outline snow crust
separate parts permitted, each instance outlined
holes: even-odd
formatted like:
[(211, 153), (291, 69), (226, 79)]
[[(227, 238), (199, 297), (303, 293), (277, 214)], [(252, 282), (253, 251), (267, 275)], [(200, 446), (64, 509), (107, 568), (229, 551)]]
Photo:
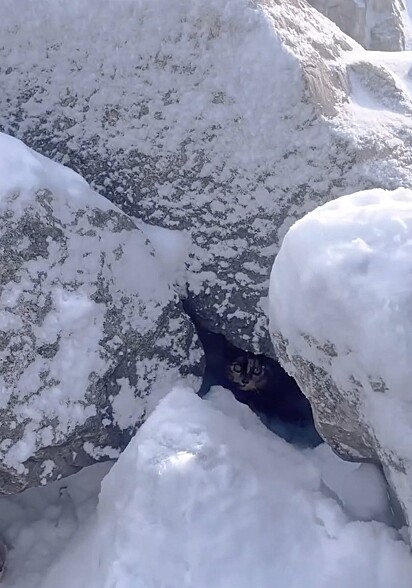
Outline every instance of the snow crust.
[[(339, 588), (391, 588), (409, 588), (412, 571), (412, 560), (407, 547), (392, 530), (382, 523), (353, 521), (326, 489), (316, 459), (311, 459), (268, 431), (246, 406), (239, 405), (228, 391), (215, 388), (207, 401), (201, 400), (190, 389), (175, 389), (160, 403), (103, 481), (96, 518), (92, 518), (78, 530), (39, 586), (45, 588), (129, 588), (188, 587), (246, 588), (251, 586), (289, 588), (323, 588), (333, 585)], [(369, 481), (360, 488), (354, 478), (352, 491), (369, 492)], [(330, 453), (329, 460), (339, 460)]]

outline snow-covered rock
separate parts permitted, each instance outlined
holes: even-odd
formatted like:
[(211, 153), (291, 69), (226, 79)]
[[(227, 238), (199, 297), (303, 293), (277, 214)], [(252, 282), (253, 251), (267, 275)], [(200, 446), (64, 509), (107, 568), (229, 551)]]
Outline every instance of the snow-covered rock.
[(193, 328), (183, 314), (179, 301), (147, 238), (131, 219), (104, 198), (93, 192), (85, 181), (74, 172), (37, 154), (16, 139), (0, 133), (0, 467), (1, 473), (0, 492), (8, 493), (73, 472), (75, 468), (98, 459), (115, 455), (123, 448), (148, 409), (177, 378), (186, 374), (196, 358)]
[[(51, 0), (2, 0), (0, 7), (1, 64), (0, 126), (53, 159), (69, 164), (126, 213), (167, 229), (187, 230), (193, 244), (188, 261), (188, 280), (198, 313), (239, 346), (272, 354), (265, 312), (269, 273), (281, 240), (292, 222), (319, 204), (350, 191), (375, 186), (394, 188), (400, 184), (411, 185), (412, 131), (407, 119), (409, 100), (388, 71), (369, 64), (367, 54), (321, 14), (301, 0), (207, 0), (97, 0), (62, 2)], [(355, 67), (351, 60), (363, 62)]]
[(103, 481), (96, 519), (92, 519), (76, 534), (58, 561), (50, 569), (40, 588), (129, 588), (136, 586), (147, 588), (211, 588), (269, 588), (274, 586), (294, 588), (326, 588), (332, 585), (341, 588), (390, 587), (409, 588), (412, 571), (412, 560), (408, 548), (391, 529), (380, 523), (351, 521), (336, 501), (324, 494), (321, 475), (308, 458), (267, 430), (245, 405), (238, 405), (228, 390), (225, 405), (231, 404), (227, 416), (218, 407), (220, 402), (200, 400), (192, 391), (176, 389), (163, 400), (142, 427)]
[(412, 523), (412, 400), (411, 393), (412, 371), (412, 191), (401, 188), (394, 191), (373, 190), (342, 197), (315, 210), (296, 223), (287, 233), (272, 270), (270, 293), (271, 333), (276, 351), (289, 373), (294, 376), (311, 403), (319, 432), (342, 457), (353, 460), (370, 460), (381, 463), (408, 522)]
[(405, 36), (403, 16), (405, 9), (404, 0), (346, 0), (309, 0), (310, 4), (338, 25), (340, 29), (358, 42), (366, 49), (386, 51), (399, 51), (405, 49)]

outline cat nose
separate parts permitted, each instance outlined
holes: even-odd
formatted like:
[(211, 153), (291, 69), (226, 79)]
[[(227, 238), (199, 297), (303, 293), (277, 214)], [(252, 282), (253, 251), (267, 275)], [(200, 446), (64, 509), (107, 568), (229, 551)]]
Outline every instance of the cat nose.
[(243, 379), (241, 380), (243, 384), (247, 384), (249, 380), (247, 379)]

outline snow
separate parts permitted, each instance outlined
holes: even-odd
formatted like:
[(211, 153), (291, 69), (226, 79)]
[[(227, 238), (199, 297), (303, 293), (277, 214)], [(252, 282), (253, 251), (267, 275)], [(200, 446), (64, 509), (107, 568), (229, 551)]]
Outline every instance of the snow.
[(118, 424), (121, 429), (125, 429), (134, 426), (134, 424), (141, 421), (145, 411), (145, 402), (141, 399), (136, 398), (127, 378), (121, 378), (116, 381), (120, 386), (120, 390), (116, 396), (110, 398), (112, 407), (113, 417), (113, 421)]
[[(207, 320), (216, 320), (220, 329), (229, 329), (224, 317), (241, 309), (244, 319), (230, 321), (231, 339), (268, 353), (266, 319), (258, 300), (267, 291), (269, 270), (284, 233), (292, 220), (331, 197), (380, 182), (384, 186), (398, 185), (402, 179), (410, 183), (410, 125), (405, 115), (393, 119), (388, 108), (376, 123), (376, 111), (366, 107), (353, 113), (348, 104), (345, 61), (355, 55), (367, 62), (369, 55), (303, 2), (251, 3), (247, 0), (123, 0), (119, 2), (37, 0), (1, 0), (0, 36), (6, 40), (0, 50), (5, 67), (0, 125), (57, 160), (78, 168), (97, 190), (119, 204), (127, 214), (170, 229), (186, 229), (192, 240), (188, 277), (189, 288), (202, 299), (198, 306)], [(398, 158), (390, 156), (394, 140), (398, 145)], [(238, 277), (243, 278), (240, 297)]]
[(378, 52), (368, 53), (368, 58), (371, 62), (385, 66), (393, 73), (398, 84), (411, 98), (412, 96), (412, 51), (410, 50), (400, 52)]
[(46, 188), (52, 192), (61, 192), (63, 185), (70, 199), (78, 202), (83, 200), (85, 190), (89, 190), (87, 182), (71, 169), (60, 165), (37, 153), (16, 139), (0, 132), (0, 172), (2, 192), (0, 200), (0, 211), (5, 206), (9, 206), (8, 196), (14, 193), (19, 193), (24, 197), (16, 202), (15, 215), (24, 211), (22, 204), (31, 200), (33, 191)]
[[(191, 292), (200, 293), (210, 288), (213, 294), (206, 299), (216, 317), (241, 307), (248, 320), (232, 322), (238, 331), (243, 331), (253, 347), (266, 335), (266, 318), (262, 311), (256, 321), (256, 290), (267, 290), (269, 268), (278, 244), (273, 229), (273, 219), (283, 220), (301, 208), (302, 186), (308, 186), (307, 207), (312, 197), (320, 203), (328, 186), (324, 171), (335, 165), (327, 160), (337, 151), (344, 161), (352, 156), (336, 144), (328, 125), (313, 114), (314, 109), (340, 107), (346, 97), (326, 65), (325, 84), (331, 95), (326, 100), (319, 81), (316, 96), (306, 95), (304, 72), (317, 68), (323, 46), (331, 61), (353, 46), (313, 10), (301, 3), (301, 18), (293, 4), (251, 3), (247, 0), (153, 0), (124, 0), (120, 2), (39, 0), (34, 7), (30, 0), (1, 0), (0, 36), (8, 40), (0, 49), (3, 62), (7, 64), (0, 120), (0, 125), (53, 158), (76, 167), (100, 193), (106, 195), (131, 216), (172, 229), (187, 229), (193, 242), (188, 275)], [(237, 277), (248, 274), (239, 298)], [(243, 271), (243, 264), (248, 261), (256, 268)], [(301, 164), (311, 152), (309, 166)]]
[[(363, 54), (359, 52), (354, 52), (345, 56), (345, 61), (348, 65), (351, 73), (351, 91), (348, 112), (354, 113), (359, 120), (372, 116), (378, 117), (380, 122), (387, 120), (403, 120), (405, 125), (410, 125), (410, 115), (412, 108), (412, 82), (411, 78), (412, 56), (411, 51), (393, 52), (374, 51)], [(352, 66), (362, 66), (363, 79), (356, 79), (352, 70), (357, 70)], [(361, 105), (364, 108), (356, 110), (355, 105)]]
[(270, 297), (270, 314), (283, 335), (295, 344), (304, 357), (308, 357), (308, 345), (299, 334), (308, 333), (320, 342), (332, 341), (340, 357), (332, 360), (332, 371), (337, 382), (345, 388), (349, 385), (349, 372), (363, 381), (365, 374), (385, 382), (394, 397), (405, 404), (404, 408), (409, 414), (409, 395), (412, 317), (410, 313), (412, 262), (412, 190), (400, 188), (392, 192), (378, 189), (347, 195), (318, 208), (293, 225), (285, 238), (272, 270)]
[[(2, 588), (38, 588), (48, 569), (61, 555), (71, 538), (80, 527), (84, 527), (95, 512), (101, 480), (110, 469), (112, 462), (107, 462), (86, 468), (78, 474), (40, 488), (34, 488), (13, 496), (0, 498), (0, 523), (1, 535), (9, 547), (7, 562), (7, 569), (2, 582)], [(72, 571), (65, 581), (70, 580), (71, 588), (76, 588), (76, 574)]]
[[(190, 244), (183, 234), (154, 228), (144, 232), (109, 201), (92, 190), (77, 173), (38, 154), (13, 137), (0, 133), (0, 173), (1, 261), (3, 269), (0, 292), (0, 320), (4, 341), (0, 350), (1, 375), (0, 398), (2, 429), (1, 461), (23, 477), (25, 487), (32, 471), (26, 461), (40, 450), (66, 443), (70, 434), (72, 447), (80, 425), (86, 427), (81, 434), (87, 436), (87, 443), (78, 442), (91, 455), (118, 455), (110, 445), (118, 436), (118, 429), (134, 428), (155, 400), (147, 399), (156, 381), (156, 399), (161, 395), (161, 384), (167, 392), (187, 365), (195, 363), (200, 352), (190, 342), (193, 328), (181, 311), (179, 299), (171, 284), (184, 278), (185, 262)], [(111, 435), (112, 427), (106, 427), (99, 434), (97, 420), (107, 417), (106, 408), (112, 416), (116, 434)], [(59, 469), (45, 468), (42, 476), (56, 477)], [(155, 240), (159, 258), (151, 245), (147, 233)], [(126, 354), (132, 359), (127, 364), (123, 359)]]
[[(187, 4), (178, 0), (137, 2), (133, 0), (123, 0), (121, 4), (106, 1), (103, 11), (100, 0), (90, 0), (86, 8), (81, 0), (75, 0), (70, 4), (48, 0), (40, 0), (34, 9), (28, 0), (4, 0), (1, 7), (1, 32), (15, 43), (3, 51), (9, 68), (6, 89), (14, 94), (13, 102), (18, 99), (21, 72), (30, 68), (41, 84), (48, 84), (53, 70), (53, 91), (43, 96), (41, 104), (34, 95), (22, 104), (26, 129), (46, 107), (53, 120), (63, 113), (75, 123), (68, 128), (55, 126), (56, 137), (75, 142), (83, 135), (96, 138), (101, 155), (109, 148), (100, 138), (103, 129), (110, 128), (106, 117), (112, 113), (116, 116), (110, 133), (110, 148), (116, 151), (139, 147), (146, 154), (172, 152), (191, 136), (199, 146), (211, 124), (221, 125), (225, 121), (231, 128), (232, 136), (217, 135), (211, 138), (213, 151), (209, 163), (201, 170), (201, 176), (207, 176), (222, 165), (222, 152), (231, 158), (227, 165), (250, 165), (271, 159), (267, 146), (274, 146), (271, 129), (280, 122), (277, 113), (271, 106), (275, 100), (281, 111), (300, 99), (301, 87), (297, 63), (274, 32), (269, 9), (251, 5), (245, 0), (210, 0), (206, 5), (199, 1)], [(87, 123), (78, 104), (69, 100), (59, 107), (55, 101), (75, 87), (81, 88), (81, 98), (88, 96)], [(176, 191), (176, 182), (165, 182), (157, 187), (159, 200)], [(307, 23), (320, 42), (329, 40), (318, 24)], [(222, 81), (226, 79), (230, 95), (236, 96), (236, 103), (222, 95)], [(132, 80), (128, 92), (123, 92), (119, 103), (119, 91), (126, 77)], [(246, 119), (246, 124), (236, 131), (237, 117)], [(250, 125), (252, 113), (261, 110), (261, 116)], [(269, 72), (276, 67), (276, 77), (262, 74), (262, 70)], [(19, 12), (26, 10), (27, 18), (20, 22)], [(145, 36), (135, 35), (142, 25), (145, 30)], [(214, 71), (213, 79), (206, 75), (212, 64)], [(53, 13), (46, 28), (42, 19)], [(296, 76), (296, 84), (288, 84), (291, 74)], [(194, 30), (198, 35), (195, 45), (192, 37)], [(232, 148), (232, 140), (236, 141), (237, 150)], [(72, 67), (77, 59), (81, 67)], [(64, 53), (59, 45), (64, 39)], [(196, 155), (191, 145), (189, 155)], [(121, 124), (122, 134), (115, 132)], [(108, 78), (104, 84), (98, 77)], [(26, 53), (28, 46), (35, 50)], [(137, 166), (135, 173), (143, 173)], [(16, 32), (16, 19), (20, 25)], [(285, 135), (285, 128), (278, 128)], [(135, 76), (143, 76), (140, 82)], [(153, 116), (157, 112), (163, 116)]]
[[(410, 441), (412, 426), (412, 412), (410, 396), (412, 341), (412, 190), (400, 188), (394, 191), (371, 190), (344, 196), (317, 209), (293, 225), (285, 238), (272, 270), (270, 292), (271, 330), (281, 333), (287, 344), (289, 357), (300, 357), (325, 370), (336, 386), (341, 396), (339, 407), (345, 401), (357, 407), (347, 425), (354, 431), (361, 428), (374, 439), (373, 446), (384, 466), (408, 518), (412, 516)], [(323, 346), (327, 346), (333, 351), (324, 355)]]
[(388, 523), (392, 522), (392, 514), (390, 506), (386, 481), (381, 471), (374, 464), (364, 463), (345, 462), (336, 456), (325, 442), (312, 450), (306, 452), (307, 456), (319, 470), (324, 484), (352, 519), (367, 520), (378, 520)]
[(402, 14), (402, 18), (405, 32), (405, 47), (408, 51), (412, 49), (412, 4), (411, 0), (405, 0), (405, 9)]
[(190, 235), (184, 231), (172, 230), (145, 223), (137, 223), (141, 229), (148, 237), (156, 253), (159, 260), (163, 266), (169, 282), (177, 286), (184, 291), (189, 278), (187, 270), (187, 266), (192, 246)]
[[(34, 137), (62, 161), (81, 151), (92, 180), (137, 215), (175, 227), (187, 222), (188, 232), (138, 225), (151, 241), (167, 282), (209, 293), (216, 282), (227, 295), (221, 304), (223, 316), (247, 323), (254, 294), (266, 294), (268, 266), (291, 219), (350, 185), (366, 183), (368, 165), (373, 182), (410, 181), (407, 145), (410, 116), (408, 104), (386, 95), (379, 84), (352, 83), (348, 105), (342, 89), (336, 101), (343, 136), (354, 142), (370, 141), (370, 149), (354, 151), (355, 166), (321, 124), (311, 127), (312, 104), (304, 102), (301, 53), (307, 63), (319, 64), (316, 43), (327, 56), (333, 46), (343, 63), (360, 58), (387, 64), (402, 91), (410, 93), (409, 54), (387, 56), (342, 50), (324, 21), (301, 18), (294, 29), (294, 6), (258, 8), (247, 0), (161, 1), (84, 2), (3, 0), (0, 26), (5, 43), (1, 53), (7, 66), (2, 123), (11, 131)], [(382, 472), (372, 465), (342, 463), (325, 444), (313, 450), (298, 451), (267, 429), (246, 406), (236, 403), (231, 394), (217, 387), (202, 401), (190, 390), (176, 389), (156, 407), (163, 392), (159, 385), (145, 404), (136, 400), (127, 378), (118, 378), (119, 394), (111, 399), (113, 422), (125, 428), (154, 410), (109, 474), (110, 463), (86, 470), (72, 478), (0, 500), (0, 531), (11, 548), (4, 588), (201, 588), (205, 587), (348, 588), (411, 587), (412, 558), (395, 530)], [(294, 307), (280, 316), (297, 334), (303, 318), (323, 336), (336, 336), (346, 351), (348, 339), (354, 350), (346, 367), (352, 371), (354, 356), (389, 382), (401, 405), (397, 410), (375, 398), (382, 431), (396, 417), (398, 446), (409, 452), (403, 421), (408, 415), (406, 363), (410, 355), (409, 332), (410, 253), (410, 194), (402, 189), (395, 194), (375, 191), (332, 204), (297, 224), (284, 242), (298, 233), (298, 246), (283, 247), (276, 264), (283, 269), (283, 281), (297, 279), (286, 295)], [(81, 400), (88, 372), (78, 353), (102, 338), (103, 318), (87, 296), (53, 290), (53, 308), (41, 330), (34, 328), (37, 339), (52, 342), (62, 330), (72, 336), (77, 325), (85, 339), (70, 336), (58, 359), (65, 399)], [(17, 190), (28, 199), (17, 200), (13, 215), (23, 214), (32, 190), (47, 187), (58, 194), (65, 185), (69, 202), (81, 203), (85, 190), (92, 200), (96, 197), (83, 179), (0, 134), (0, 175), (5, 186), (0, 205)], [(23, 405), (20, 416), (34, 419), (18, 443), (5, 438), (0, 445), (8, 464), (20, 468), (37, 444), (50, 445), (53, 430), (36, 425), (47, 407), (65, 428), (92, 415), (93, 406), (78, 413), (63, 406), (59, 390), (53, 389)], [(125, 291), (135, 288), (136, 246), (120, 265), (113, 259), (114, 284)], [(134, 149), (159, 163), (156, 169), (137, 164), (130, 169), (112, 158)], [(20, 318), (6, 310), (0, 314), (1, 328), (20, 330)], [(119, 456), (113, 448), (85, 442), (84, 449), (92, 455)], [(140, 361), (139, 374), (149, 382), (159, 359)], [(0, 302), (11, 308), (17, 303), (18, 290), (3, 288)], [(34, 386), (41, 364), (19, 381), (22, 391)], [(56, 464), (48, 458), (40, 464), (42, 484), (52, 475)], [(109, 163), (102, 176), (95, 177), (94, 155)], [(142, 280), (148, 299), (157, 292), (157, 281)], [(173, 157), (183, 151), (187, 159), (173, 176)], [(0, 379), (0, 407), (6, 406), (9, 390)], [(125, 170), (140, 179), (136, 198)], [(163, 334), (164, 348), (173, 348), (173, 332)], [(318, 307), (319, 294), (330, 296), (331, 306)], [(264, 327), (263, 312), (255, 324), (260, 336)], [(354, 170), (350, 179), (341, 177), (345, 165)], [(281, 229), (274, 234), (274, 220), (281, 212)], [(232, 290), (237, 294), (229, 312), (227, 301)], [(140, 275), (151, 275), (152, 264), (145, 264)], [(207, 145), (206, 158), (200, 163), (199, 152)], [(310, 196), (300, 202), (302, 185)], [(339, 160), (335, 168), (327, 160), (329, 155)], [(271, 287), (278, 303), (286, 301)], [(317, 152), (306, 166), (307, 152)], [(296, 283), (305, 285), (300, 299)], [(241, 218), (241, 232), (232, 230)], [(365, 316), (366, 329), (357, 329)]]
[[(315, 450), (299, 451), (271, 433), (245, 405), (237, 403), (229, 391), (216, 387), (203, 401), (189, 388), (174, 389), (158, 406), (103, 480), (97, 510), (95, 504), (100, 481), (109, 466), (101, 465), (61, 482), (14, 497), (0, 500), (0, 528), (11, 547), (3, 588), (158, 588), (162, 586), (169, 588), (244, 588), (249, 587), (325, 588), (332, 585), (338, 588), (409, 588), (412, 575), (412, 559), (408, 548), (393, 529), (380, 522), (362, 522), (355, 519), (386, 518), (388, 509), (379, 472), (371, 466), (344, 464), (324, 445)], [(371, 502), (365, 501), (365, 494), (373, 496)], [(363, 469), (361, 484), (358, 474)]]

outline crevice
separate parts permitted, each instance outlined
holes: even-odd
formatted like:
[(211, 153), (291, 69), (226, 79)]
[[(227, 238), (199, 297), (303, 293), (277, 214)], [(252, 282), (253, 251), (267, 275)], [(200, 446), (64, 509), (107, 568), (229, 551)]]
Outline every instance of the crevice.
[(262, 354), (255, 354), (240, 349), (227, 340), (224, 335), (210, 331), (196, 314), (190, 299), (184, 299), (183, 304), (184, 309), (194, 324), (205, 354), (205, 368), (202, 383), (198, 393), (203, 398), (213, 386), (221, 386), (231, 391), (238, 401), (249, 406), (269, 429), (286, 440), (294, 444), (313, 447), (323, 442), (315, 427), (310, 403), (301, 391), (295, 380), (287, 374), (278, 362)]

